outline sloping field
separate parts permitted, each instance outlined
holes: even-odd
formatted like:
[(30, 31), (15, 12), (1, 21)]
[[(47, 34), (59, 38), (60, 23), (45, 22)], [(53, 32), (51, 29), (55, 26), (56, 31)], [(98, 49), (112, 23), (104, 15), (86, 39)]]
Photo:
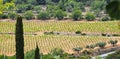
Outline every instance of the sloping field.
[[(107, 37), (95, 36), (97, 37), (93, 36), (67, 36), (53, 35), (48, 35), (38, 36), (40, 35), (36, 36), (27, 36), (27, 35), (23, 38), (25, 38), (25, 45), (24, 49), (25, 47), (25, 52), (30, 50), (35, 49), (36, 45), (36, 41), (37, 42), (41, 52), (46, 53), (50, 52), (51, 49), (56, 48), (61, 48), (65, 50), (65, 51), (69, 53), (73, 52), (72, 49), (72, 48), (77, 47), (84, 47), (89, 44), (94, 44), (98, 42), (106, 42), (110, 40), (119, 40), (120, 42), (120, 37)], [(15, 42), (14, 35), (0, 35), (0, 43), (1, 41), (0, 46), (0, 54), (4, 54), (5, 53), (7, 55), (14, 55), (15, 53)]]
[[(24, 31), (27, 32), (34, 32), (32, 33), (39, 32), (51, 31), (64, 32), (73, 32), (77, 31), (86, 32), (91, 32), (106, 33), (106, 32), (113, 33), (120, 33), (119, 29), (118, 28), (118, 21), (114, 21), (100, 22), (77, 22), (73, 21), (75, 22), (71, 21), (66, 21), (68, 22), (60, 21), (51, 21), (53, 22), (47, 21), (24, 21)], [(15, 30), (15, 22), (0, 22), (0, 32), (14, 32)]]
[[(100, 41), (106, 42), (110, 40), (119, 40), (120, 42), (120, 37), (111, 37), (95, 36), (77, 36), (61, 35), (26, 35), (24, 36), (25, 40), (25, 48), (24, 46), (25, 52), (26, 52), (30, 50), (35, 49), (36, 45), (37, 42), (41, 52), (46, 53), (50, 52), (51, 49), (56, 48), (61, 48), (65, 50), (65, 51), (69, 53), (73, 52), (72, 49), (76, 47), (84, 47), (89, 44), (94, 44), (98, 42), (102, 42)], [(73, 32), (75, 33), (77, 31), (85, 32), (89, 32), (106, 33), (115, 33), (120, 34), (120, 31), (118, 27), (118, 21), (114, 21), (100, 22), (87, 22), (65, 21), (66, 22), (62, 21), (26, 21), (22, 22), (24, 23), (24, 32), (31, 33), (44, 32), (48, 31), (59, 32)], [(13, 55), (15, 54), (15, 38), (14, 34), (11, 35), (7, 34), (0, 34), (0, 54)], [(0, 33), (13, 33), (15, 32), (15, 23), (14, 21), (12, 22), (0, 22)]]

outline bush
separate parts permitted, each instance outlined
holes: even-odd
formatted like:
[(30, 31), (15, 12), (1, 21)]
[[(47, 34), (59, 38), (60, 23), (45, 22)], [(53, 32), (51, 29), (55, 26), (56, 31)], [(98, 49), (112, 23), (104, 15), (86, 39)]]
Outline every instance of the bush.
[(35, 50), (31, 50), (31, 51), (26, 52), (25, 57), (25, 59), (34, 59), (35, 55)]
[(40, 19), (45, 20), (50, 18), (48, 13), (46, 12), (43, 12), (39, 13), (37, 17), (39, 18), (37, 19)]
[(100, 48), (104, 48), (106, 46), (106, 42), (100, 42), (95, 45), (99, 46)]
[(85, 19), (89, 21), (93, 21), (95, 19), (95, 15), (92, 13), (88, 12), (87, 14), (86, 12)]
[(88, 35), (85, 33), (81, 33), (81, 35)]
[(28, 11), (24, 13), (24, 17), (28, 20), (29, 20), (33, 19), (33, 15), (32, 11)]
[(77, 34), (81, 34), (81, 32), (79, 31), (74, 32)]
[(28, 7), (24, 4), (18, 4), (17, 7), (17, 13), (21, 13), (25, 11), (26, 11), (26, 7)]
[(7, 19), (8, 17), (8, 15), (4, 14), (3, 13), (1, 18), (3, 19)]
[(61, 0), (51, 0), (52, 2), (57, 3)]
[(87, 45), (86, 48), (90, 48), (93, 49), (97, 46), (93, 44), (89, 45)]
[(111, 54), (110, 54), (104, 59), (120, 59), (120, 50), (116, 51), (115, 53)]
[(64, 51), (62, 49), (56, 48), (52, 50), (51, 50), (50, 54), (52, 54), (54, 56), (60, 56), (64, 54)]
[(52, 31), (50, 32), (44, 32), (44, 34), (49, 35), (54, 34), (54, 32)]
[(102, 21), (109, 21), (110, 19), (110, 17), (106, 16), (105, 15), (102, 19)]
[(17, 14), (18, 13), (12, 12), (8, 14), (8, 17), (14, 20), (16, 18)]
[(79, 10), (77, 10), (73, 12), (72, 15), (73, 20), (76, 20), (74, 21), (81, 19), (82, 17), (82, 12)]
[(38, 12), (39, 10), (43, 10), (42, 9), (40, 5), (37, 6), (36, 7), (35, 5), (34, 10)]
[(64, 18), (66, 15), (66, 13), (61, 10), (57, 10), (55, 14), (55, 17), (59, 20), (65, 19)]
[(116, 43), (117, 45), (118, 41), (119, 40), (111, 40), (107, 42), (113, 45), (113, 47), (114, 47)]
[(80, 51), (84, 48), (79, 47), (75, 47), (74, 49), (73, 47), (73, 50), (78, 52), (79, 54), (79, 50)]
[(103, 33), (100, 35), (104, 36), (108, 35)]
[(113, 36), (120, 36), (120, 34), (113, 34)]

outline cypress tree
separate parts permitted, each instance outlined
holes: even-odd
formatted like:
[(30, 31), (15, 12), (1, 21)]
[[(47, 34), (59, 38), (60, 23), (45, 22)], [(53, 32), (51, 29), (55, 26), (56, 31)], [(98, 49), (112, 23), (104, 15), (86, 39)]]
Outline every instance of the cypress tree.
[(16, 48), (16, 59), (24, 59), (24, 41), (23, 32), (23, 28), (22, 17), (20, 16), (17, 17), (16, 28), (15, 34)]
[(40, 57), (38, 45), (37, 44), (35, 51), (35, 59), (40, 59)]

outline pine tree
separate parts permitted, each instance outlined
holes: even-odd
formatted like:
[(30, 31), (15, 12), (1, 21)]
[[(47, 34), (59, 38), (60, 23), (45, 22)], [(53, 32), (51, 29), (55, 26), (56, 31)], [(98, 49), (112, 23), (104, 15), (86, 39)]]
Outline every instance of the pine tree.
[(38, 45), (37, 44), (35, 51), (35, 59), (40, 59), (40, 57)]
[(16, 59), (24, 59), (24, 41), (23, 32), (23, 28), (22, 17), (20, 16), (17, 17), (16, 28), (15, 36), (16, 46)]

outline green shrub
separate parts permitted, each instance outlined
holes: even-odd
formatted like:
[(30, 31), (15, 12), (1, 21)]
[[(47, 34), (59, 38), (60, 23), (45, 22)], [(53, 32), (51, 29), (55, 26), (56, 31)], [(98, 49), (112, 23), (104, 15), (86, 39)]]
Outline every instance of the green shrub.
[(95, 45), (99, 46), (100, 48), (104, 48), (106, 46), (106, 42), (100, 42)]
[(110, 17), (106, 16), (105, 15), (102, 19), (102, 21), (109, 21), (110, 19)]
[(56, 48), (52, 50), (51, 50), (50, 54), (54, 56), (60, 56), (64, 54), (64, 51), (62, 49)]
[(66, 13), (61, 10), (57, 10), (55, 13), (55, 17), (59, 20), (65, 19), (64, 18), (66, 15)]
[(13, 12), (9, 13), (8, 12), (8, 17), (14, 20), (17, 16), (17, 13)]
[(104, 59), (120, 59), (120, 50), (116, 51), (115, 53), (111, 54), (110, 54)]
[(48, 13), (46, 12), (42, 12), (38, 14), (37, 18), (40, 19), (45, 20), (50, 18)]
[(88, 12), (87, 14), (86, 12), (85, 18), (86, 20), (91, 21), (95, 20), (95, 15), (92, 13)]
[(21, 13), (25, 11), (26, 11), (26, 9), (27, 5), (25, 4), (18, 4), (17, 7), (17, 13)]
[(38, 11), (42, 9), (40, 5), (36, 6), (34, 8), (35, 11)]
[(35, 55), (35, 51), (33, 50), (29, 51), (25, 54), (25, 59), (34, 59)]
[(24, 17), (28, 20), (29, 20), (33, 19), (33, 15), (32, 11), (28, 11), (24, 13)]
[(54, 34), (54, 32), (52, 31), (50, 32), (44, 32), (44, 34), (49, 35)]
[(79, 54), (79, 50), (80, 51), (84, 48), (79, 47), (75, 47), (74, 49), (73, 47), (73, 50), (78, 52)]
[(81, 33), (81, 35), (88, 35), (85, 33)]
[(100, 35), (104, 36), (108, 35), (103, 33)]
[(3, 19), (7, 19), (8, 17), (8, 15), (4, 14), (3, 13), (1, 18)]
[(72, 14), (73, 21), (74, 19), (75, 21), (81, 19), (82, 17), (82, 12), (79, 10), (75, 10)]
[(81, 32), (79, 31), (74, 32), (77, 34), (81, 34)]
[(109, 41), (108, 42), (108, 43), (113, 45), (114, 48), (115, 44), (119, 43), (118, 42), (118, 40), (111, 40)]
[(113, 36), (120, 36), (120, 34), (113, 34)]
[(86, 48), (91, 48), (93, 49), (97, 46), (93, 44), (92, 44), (91, 45), (87, 45)]

